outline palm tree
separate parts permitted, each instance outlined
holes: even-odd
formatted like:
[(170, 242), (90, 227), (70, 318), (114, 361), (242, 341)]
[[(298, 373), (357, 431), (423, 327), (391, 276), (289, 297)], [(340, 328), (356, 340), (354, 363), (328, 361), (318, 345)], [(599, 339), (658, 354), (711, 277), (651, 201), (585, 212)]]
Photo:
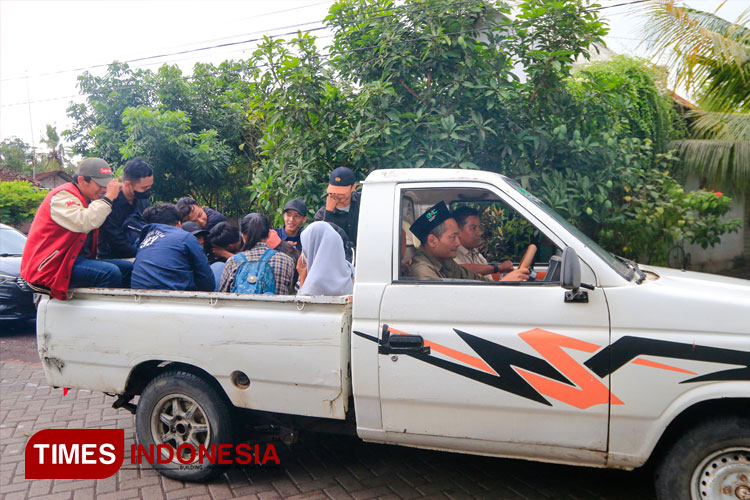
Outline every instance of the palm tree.
[(51, 125), (46, 125), (46, 134), (40, 141), (48, 147), (49, 151), (45, 154), (40, 166), (41, 171), (61, 170), (64, 169), (66, 162), (64, 146), (60, 141), (60, 139), (55, 127)]
[(655, 60), (666, 57), (667, 65), (676, 75), (675, 86), (682, 84), (696, 99), (699, 108), (689, 112), (690, 134), (688, 138), (674, 143), (689, 168), (707, 180), (736, 192), (750, 192), (750, 30), (747, 26), (750, 19), (750, 9), (745, 10), (735, 22), (730, 22), (714, 14), (686, 7), (676, 6), (673, 0), (652, 0), (645, 5), (646, 21), (642, 32), (645, 43)]

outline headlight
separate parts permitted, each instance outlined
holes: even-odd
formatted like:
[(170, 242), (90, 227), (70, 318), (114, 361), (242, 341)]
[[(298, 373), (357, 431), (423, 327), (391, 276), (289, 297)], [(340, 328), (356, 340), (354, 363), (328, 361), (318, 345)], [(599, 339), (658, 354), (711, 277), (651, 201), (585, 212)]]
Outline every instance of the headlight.
[(28, 285), (20, 276), (16, 276), (0, 273), (0, 285), (10, 284), (12, 283), (16, 285), (21, 291), (26, 292), (30, 292), (31, 290)]
[(0, 284), (4, 284), (6, 282), (14, 281), (16, 280), (16, 276), (7, 275), (7, 274), (0, 273)]

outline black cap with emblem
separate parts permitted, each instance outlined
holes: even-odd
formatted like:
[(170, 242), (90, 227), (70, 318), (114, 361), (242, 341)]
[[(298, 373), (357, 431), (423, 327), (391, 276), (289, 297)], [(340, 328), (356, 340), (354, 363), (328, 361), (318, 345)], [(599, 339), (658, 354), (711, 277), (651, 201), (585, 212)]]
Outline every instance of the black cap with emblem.
[(354, 174), (352, 170), (346, 167), (339, 167), (334, 169), (330, 175), (329, 184), (335, 186), (350, 186), (354, 184), (356, 180)]
[(452, 218), (452, 214), (443, 200), (433, 206), (420, 216), (414, 222), (410, 227), (410, 231), (421, 241), (424, 241), (432, 230), (448, 219)]

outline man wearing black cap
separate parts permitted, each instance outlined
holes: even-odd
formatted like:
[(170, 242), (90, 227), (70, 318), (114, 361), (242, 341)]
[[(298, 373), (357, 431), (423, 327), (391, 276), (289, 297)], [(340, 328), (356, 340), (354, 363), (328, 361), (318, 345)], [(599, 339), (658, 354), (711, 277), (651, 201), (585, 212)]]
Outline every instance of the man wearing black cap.
[(195, 236), (199, 243), (203, 247), (210, 264), (217, 260), (213, 257), (212, 249), (209, 237), (209, 232), (194, 222), (188, 221), (181, 224), (183, 230), (188, 232)]
[[(458, 264), (453, 260), (457, 254), (457, 250), (460, 245), (458, 224), (445, 203), (441, 201), (429, 209), (411, 224), (410, 231), (420, 240), (421, 245), (414, 256), (412, 263), (406, 271), (406, 276), (415, 279), (428, 281), (446, 279), (483, 280), (482, 276), (473, 272)], [(510, 271), (502, 281), (526, 281), (528, 277), (528, 269)]]
[(27, 282), (44, 287), (49, 290), (52, 297), (62, 300), (66, 300), (68, 287), (100, 287), (115, 288), (129, 285), (132, 263), (118, 260), (96, 260), (98, 231), (111, 211), (113, 200), (117, 198), (122, 186), (118, 180), (113, 178), (112, 170), (106, 161), (100, 158), (86, 158), (80, 162), (72, 183), (66, 183), (50, 191), (40, 205), (31, 227), (22, 258), (21, 275)]
[(300, 235), (302, 231), (302, 227), (307, 220), (307, 209), (306, 204), (301, 200), (297, 199), (293, 199), (285, 204), (283, 213), (284, 227), (274, 229), (282, 241), (286, 241), (294, 247), (299, 249)]
[(360, 193), (356, 192), (355, 174), (348, 167), (337, 167), (330, 175), (327, 193), (326, 206), (320, 208), (314, 217), (314, 221), (326, 221), (336, 224), (345, 231), (351, 241), (356, 245), (360, 204)]

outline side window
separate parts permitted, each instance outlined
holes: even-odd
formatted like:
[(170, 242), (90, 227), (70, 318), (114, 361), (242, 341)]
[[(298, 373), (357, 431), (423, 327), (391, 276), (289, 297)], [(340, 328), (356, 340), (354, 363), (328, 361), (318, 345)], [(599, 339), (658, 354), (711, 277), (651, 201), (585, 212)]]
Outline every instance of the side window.
[[(401, 191), (401, 219), (399, 240), (399, 281), (410, 282), (418, 281), (443, 282), (472, 280), (483, 284), (520, 282), (524, 284), (559, 283), (559, 267), (561, 250), (525, 217), (491, 191), (477, 188), (442, 188), (438, 189), (413, 189)], [(449, 208), (452, 221), (448, 220), (445, 227), (435, 229), (443, 232), (439, 237), (434, 233), (424, 243), (408, 230), (413, 222), (441, 201)], [(530, 270), (528, 281), (522, 281), (518, 273), (512, 273), (523, 265)], [(494, 272), (496, 263), (499, 271)]]
[[(557, 247), (542, 233), (524, 217), (511, 207), (501, 201), (472, 204), (467, 205), (480, 211), (480, 216), (482, 235), (482, 249), (489, 262), (500, 262), (510, 260), (518, 265), (531, 244), (537, 247), (530, 265), (535, 269), (548, 266), (551, 257), (562, 254)], [(455, 212), (467, 204), (455, 203), (450, 208)]]

